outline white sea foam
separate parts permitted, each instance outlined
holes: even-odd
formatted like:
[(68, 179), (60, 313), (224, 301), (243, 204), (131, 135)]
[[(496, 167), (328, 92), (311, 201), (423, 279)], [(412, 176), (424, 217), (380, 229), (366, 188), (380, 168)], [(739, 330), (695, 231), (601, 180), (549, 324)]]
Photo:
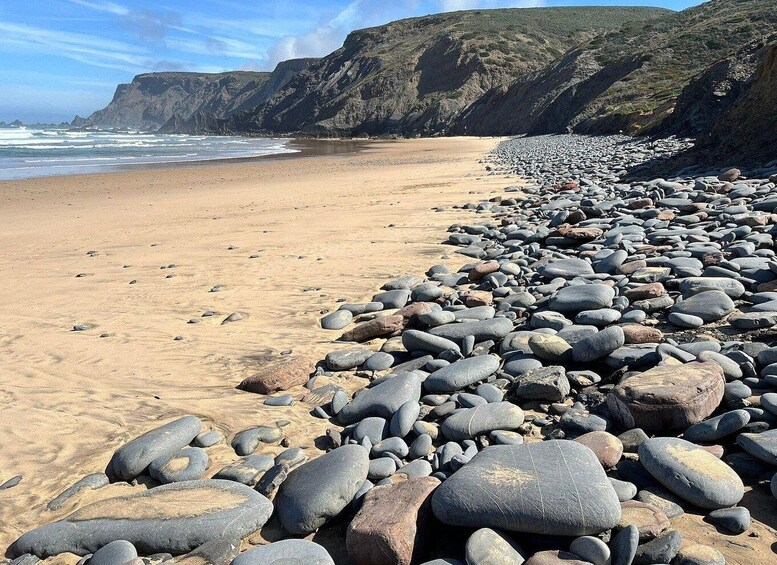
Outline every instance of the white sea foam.
[(292, 152), (297, 152), (287, 146), (288, 140), (277, 139), (175, 135), (161, 135), (137, 132), (70, 131), (61, 129), (0, 128), (0, 179), (8, 179), (67, 174), (97, 172), (126, 167), (183, 162), (255, 157)]

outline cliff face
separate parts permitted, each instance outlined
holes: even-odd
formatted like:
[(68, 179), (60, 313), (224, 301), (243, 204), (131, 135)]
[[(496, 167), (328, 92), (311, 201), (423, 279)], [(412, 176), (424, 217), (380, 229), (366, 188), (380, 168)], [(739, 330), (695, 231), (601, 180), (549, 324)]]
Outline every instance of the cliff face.
[(147, 130), (157, 130), (173, 118), (175, 123), (184, 122), (197, 114), (222, 118), (262, 103), (288, 82), (292, 76), (308, 67), (314, 59), (301, 59), (280, 63), (272, 73), (262, 72), (233, 72), (214, 74), (190, 73), (149, 73), (136, 76), (131, 83), (119, 85), (109, 105), (86, 118), (77, 118), (72, 124), (79, 127), (132, 128)]
[(321, 59), (282, 62), (272, 73), (225, 73), (218, 75), (159, 73), (138, 76), (131, 84), (120, 86), (109, 106), (77, 124), (104, 127), (132, 127), (182, 133), (218, 133), (295, 134), (334, 136), (381, 135), (503, 135), (577, 132), (584, 133), (671, 134), (704, 137), (749, 91), (762, 50), (777, 26), (774, 0), (713, 0), (681, 12), (650, 8), (605, 7), (505, 9), (455, 12), (399, 21), (349, 34), (342, 48)]
[(761, 50), (760, 63), (745, 92), (730, 109), (725, 111), (708, 135), (700, 139), (700, 145), (728, 158), (736, 158), (744, 162), (751, 161), (768, 162), (777, 159), (777, 145), (775, 139), (777, 128), (777, 55), (777, 40)]
[[(503, 88), (490, 92), (462, 114), (454, 130), (459, 133), (484, 134), (561, 133), (569, 130), (581, 133), (644, 133), (656, 130), (674, 113), (678, 131), (690, 136), (706, 126), (714, 116), (686, 116), (707, 87), (697, 82), (698, 89), (680, 100), (685, 87), (716, 62), (732, 57), (749, 44), (756, 43), (769, 35), (777, 24), (777, 11), (772, 0), (713, 0), (697, 7), (647, 22), (627, 24), (573, 48), (553, 64), (537, 73), (519, 79), (507, 89)], [(752, 73), (753, 67), (735, 62), (731, 68), (718, 68), (718, 75), (734, 81), (728, 88), (734, 89)], [(717, 82), (709, 74), (708, 83)]]
[(270, 133), (299, 132), (306, 134), (340, 135), (379, 134), (425, 135), (448, 133), (460, 114), (489, 90), (502, 87), (548, 66), (569, 48), (631, 20), (650, 20), (666, 15), (668, 11), (649, 8), (541, 8), (459, 12), (400, 21), (350, 34), (342, 47), (293, 79), (264, 104), (249, 112), (234, 114), (219, 127), (221, 131)]

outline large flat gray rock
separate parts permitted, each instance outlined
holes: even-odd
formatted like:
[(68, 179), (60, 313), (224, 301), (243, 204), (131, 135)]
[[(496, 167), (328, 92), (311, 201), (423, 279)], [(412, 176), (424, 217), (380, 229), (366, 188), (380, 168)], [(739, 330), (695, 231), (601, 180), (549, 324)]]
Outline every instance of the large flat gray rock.
[(432, 505), (435, 516), (444, 523), (455, 526), (478, 528), (486, 527), (519, 532), (565, 536), (595, 535), (616, 525), (620, 519), (621, 507), (617, 495), (595, 455), (590, 449), (578, 443), (566, 440), (553, 440), (521, 445), (494, 446), (486, 448), (444, 482), (433, 494)]
[(165, 552), (176, 554), (187, 553), (209, 541), (224, 536), (240, 539), (259, 529), (266, 523), (273, 511), (272, 503), (254, 490), (237, 482), (218, 480), (184, 482), (165, 485), (143, 492), (104, 500), (85, 506), (64, 519), (23, 534), (12, 546), (13, 555), (31, 553), (43, 558), (67, 552), (82, 555), (95, 552), (112, 541), (124, 540), (133, 544), (141, 554)]
[(350, 503), (357, 492), (367, 478), (369, 467), (369, 456), (367, 450), (358, 445), (344, 445), (295, 469), (282, 484), (275, 500), (279, 521), (287, 532), (297, 535), (306, 535), (314, 531), (336, 516)]

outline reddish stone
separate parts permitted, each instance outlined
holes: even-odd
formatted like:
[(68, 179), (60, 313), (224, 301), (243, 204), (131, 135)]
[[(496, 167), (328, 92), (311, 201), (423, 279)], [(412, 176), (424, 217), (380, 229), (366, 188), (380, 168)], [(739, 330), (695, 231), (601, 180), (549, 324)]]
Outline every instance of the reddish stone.
[(479, 281), (486, 276), (499, 270), (500, 266), (498, 262), (494, 261), (490, 261), (486, 262), (480, 263), (469, 271), (468, 278), (471, 282), (475, 282)]
[(441, 482), (433, 477), (424, 477), (390, 485), (375, 487), (366, 494), (361, 508), (349, 525), (346, 536), (346, 547), (349, 555), (356, 565), (409, 565), (422, 549), (426, 539), (426, 529), (434, 521), (431, 512), (431, 495)]
[(467, 307), (489, 306), (493, 304), (493, 297), (492, 293), (485, 291), (470, 290), (461, 294), (461, 297)]
[(635, 324), (626, 324), (621, 327), (624, 333), (626, 345), (627, 344), (659, 343), (663, 338), (663, 333), (656, 328)]
[(620, 439), (610, 433), (603, 431), (594, 431), (579, 436), (575, 441), (589, 447), (594, 453), (604, 468), (608, 469), (613, 468), (618, 464), (623, 454), (623, 445)]
[(639, 532), (639, 537), (641, 541), (649, 540), (654, 538), (670, 527), (670, 520), (663, 511), (654, 505), (638, 501), (630, 500), (621, 503), (622, 513), (617, 529), (624, 529), (630, 525), (636, 526)]
[(723, 397), (725, 381), (722, 368), (714, 362), (692, 362), (676, 366), (658, 366), (622, 380), (607, 397), (607, 404), (610, 414), (628, 429), (639, 427), (646, 431), (665, 431), (683, 430), (709, 416), (720, 404)]
[(395, 314), (388, 316), (383, 316), (361, 324), (355, 327), (351, 330), (343, 334), (341, 339), (345, 341), (363, 342), (371, 339), (390, 335), (403, 329), (407, 323), (406, 319), (403, 315)]
[(311, 370), (311, 364), (300, 357), (290, 357), (282, 363), (265, 366), (256, 373), (242, 381), (237, 388), (245, 391), (267, 395), (275, 392), (287, 390), (295, 386), (304, 385), (308, 380)]
[(653, 298), (660, 297), (667, 293), (662, 283), (658, 282), (653, 283), (645, 284), (625, 291), (624, 294), (631, 302)]

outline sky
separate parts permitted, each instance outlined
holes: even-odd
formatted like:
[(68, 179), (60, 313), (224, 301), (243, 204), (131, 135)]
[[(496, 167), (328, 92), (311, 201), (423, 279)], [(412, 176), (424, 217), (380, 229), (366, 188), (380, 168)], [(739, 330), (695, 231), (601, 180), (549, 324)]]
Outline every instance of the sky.
[(230, 70), (272, 70), (277, 62), (291, 58), (323, 56), (337, 49), (350, 31), (408, 17), (461, 9), (574, 5), (653, 5), (678, 10), (699, 4), (700, 0), (315, 0), (1, 0), (0, 5), (0, 121), (51, 122), (70, 121), (76, 114), (87, 115), (109, 103), (117, 84), (130, 82), (135, 74), (156, 71), (220, 72)]

